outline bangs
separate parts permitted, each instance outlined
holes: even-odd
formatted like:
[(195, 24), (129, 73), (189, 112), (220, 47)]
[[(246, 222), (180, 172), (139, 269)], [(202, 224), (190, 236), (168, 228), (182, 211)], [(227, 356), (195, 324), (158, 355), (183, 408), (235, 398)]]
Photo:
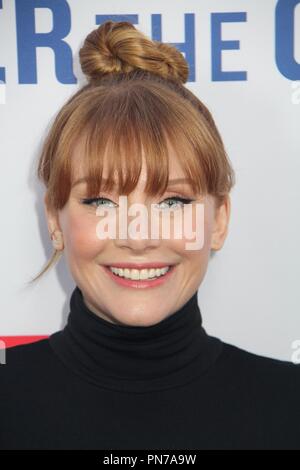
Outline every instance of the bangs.
[[(82, 162), (86, 179), (88, 198), (96, 195), (102, 191), (108, 191), (115, 190), (120, 194), (128, 195), (134, 190), (139, 180), (143, 164), (145, 165), (147, 176), (145, 187), (145, 193), (151, 197), (164, 194), (169, 184), (170, 166), (171, 152), (175, 157), (186, 179), (195, 193), (199, 193), (206, 189), (205, 179), (199, 167), (200, 155), (196, 156), (193, 147), (180, 126), (176, 125), (176, 121), (170, 122), (170, 118), (159, 107), (153, 108), (149, 113), (146, 108), (140, 109), (135, 102), (125, 103), (123, 114), (118, 106), (113, 107), (103, 115), (95, 115), (86, 128), (82, 138), (84, 139)], [(102, 178), (104, 167), (109, 178)]]
[[(55, 163), (48, 182), (49, 199), (53, 207), (61, 209), (67, 201), (76, 177), (77, 162), (73, 159), (73, 151), (80, 140), (83, 149), (80, 159), (87, 191), (87, 197), (95, 197), (103, 191), (108, 192), (113, 190), (122, 195), (128, 195), (134, 190), (139, 180), (143, 164), (146, 170), (147, 178), (144, 190), (148, 197), (160, 196), (164, 194), (169, 185), (171, 151), (175, 156), (176, 160), (193, 192), (201, 196), (208, 193), (220, 195), (223, 186), (224, 194), (228, 191), (229, 180), (225, 181), (227, 170), (224, 166), (224, 148), (216, 133), (211, 131), (211, 122), (186, 99), (160, 83), (136, 81), (116, 87), (112, 86), (108, 94), (106, 87), (102, 86), (86, 90), (84, 97), (75, 95), (68, 104), (63, 117), (64, 122), (55, 151)], [(103, 176), (105, 167), (108, 178)]]
[[(136, 90), (109, 98), (109, 103), (103, 102), (84, 127), (82, 135), (84, 142), (83, 163), (86, 177), (88, 198), (103, 191), (110, 191), (116, 188), (119, 194), (127, 195), (136, 188), (144, 162), (147, 172), (147, 181), (145, 187), (145, 191), (148, 196), (162, 195), (168, 186), (170, 170), (170, 146), (176, 155), (177, 161), (193, 191), (203, 195), (207, 190), (207, 164), (215, 148), (210, 146), (199, 123), (199, 115), (195, 116), (195, 124), (191, 126), (191, 117), (190, 110), (183, 110), (176, 106), (176, 100), (172, 110), (161, 97), (154, 94), (143, 87), (144, 97), (138, 86)], [(107, 169), (108, 179), (102, 177), (104, 165)], [(178, 95), (173, 98), (178, 101)], [(144, 103), (140, 102), (144, 98)]]

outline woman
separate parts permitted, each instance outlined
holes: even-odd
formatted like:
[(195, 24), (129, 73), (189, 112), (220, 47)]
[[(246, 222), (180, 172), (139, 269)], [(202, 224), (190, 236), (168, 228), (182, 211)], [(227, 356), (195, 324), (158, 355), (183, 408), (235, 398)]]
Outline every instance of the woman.
[[(196, 294), (204, 278), (211, 254), (222, 248), (227, 234), (230, 214), (230, 192), (234, 184), (234, 173), (213, 119), (206, 106), (184, 86), (188, 76), (188, 66), (182, 54), (174, 47), (150, 40), (129, 23), (108, 21), (88, 35), (80, 51), (81, 65), (89, 83), (78, 91), (60, 110), (46, 139), (39, 162), (38, 175), (46, 185), (45, 208), (49, 231), (55, 250), (51, 259), (34, 281), (47, 271), (64, 252), (76, 286), (70, 299), (70, 311), (65, 328), (33, 344), (16, 346), (7, 351), (6, 365), (0, 368), (0, 448), (7, 449), (254, 449), (300, 448), (300, 369), (292, 363), (253, 354), (208, 335), (203, 327)], [(154, 205), (154, 220), (161, 222), (169, 217), (170, 231), (165, 237), (159, 227), (159, 237), (149, 236), (119, 236), (128, 218), (116, 218), (121, 212), (120, 196), (125, 196), (129, 206), (137, 204), (148, 210)], [(176, 238), (173, 231), (184, 224), (177, 216), (185, 212), (192, 217), (185, 222), (194, 235), (200, 227), (202, 242), (191, 249), (191, 238), (186, 235)], [(105, 210), (107, 225), (115, 224), (117, 236), (104, 238), (99, 225), (99, 206)]]

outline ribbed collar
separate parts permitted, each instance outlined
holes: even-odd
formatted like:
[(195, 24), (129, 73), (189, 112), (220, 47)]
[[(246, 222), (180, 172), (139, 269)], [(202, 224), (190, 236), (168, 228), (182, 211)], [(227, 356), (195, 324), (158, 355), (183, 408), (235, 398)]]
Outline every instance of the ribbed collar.
[(140, 393), (166, 389), (185, 384), (202, 375), (215, 361), (222, 351), (222, 341), (207, 334), (202, 325), (202, 318), (197, 299), (197, 292), (177, 311), (161, 321), (151, 326), (129, 326), (112, 323), (100, 317), (86, 306), (81, 291), (77, 285), (71, 295), (70, 304), (70, 311), (66, 325), (63, 329), (52, 334), (49, 338), (50, 345), (66, 366), (86, 380), (102, 388), (125, 392)]

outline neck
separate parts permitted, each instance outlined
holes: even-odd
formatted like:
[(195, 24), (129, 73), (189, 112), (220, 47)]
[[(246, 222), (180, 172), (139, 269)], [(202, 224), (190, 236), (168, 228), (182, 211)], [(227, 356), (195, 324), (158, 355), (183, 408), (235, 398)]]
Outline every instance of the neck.
[(65, 364), (83, 379), (103, 388), (140, 393), (150, 391), (160, 390), (181, 385), (197, 378), (215, 362), (222, 349), (222, 342), (218, 339), (207, 335), (202, 325), (202, 319), (197, 299), (197, 292), (177, 311), (158, 323), (150, 326), (129, 326), (110, 322), (91, 311), (84, 301), (81, 290), (76, 286), (72, 294), (70, 302), (70, 311), (65, 328), (51, 335), (49, 339), (51, 346)]

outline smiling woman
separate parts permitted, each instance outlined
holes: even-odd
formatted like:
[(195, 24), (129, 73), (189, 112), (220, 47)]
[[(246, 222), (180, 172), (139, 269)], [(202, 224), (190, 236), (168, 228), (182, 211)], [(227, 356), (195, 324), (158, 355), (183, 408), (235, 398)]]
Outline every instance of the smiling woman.
[[(188, 63), (176, 48), (149, 39), (127, 22), (107, 22), (88, 35), (79, 53), (82, 69), (88, 79), (88, 84), (78, 91), (60, 110), (45, 141), (38, 167), (38, 176), (46, 185), (45, 206), (50, 233), (59, 237), (52, 257), (43, 270), (31, 282), (38, 280), (54, 263), (64, 251), (73, 278), (83, 293), (86, 304), (101, 317), (117, 323), (145, 326), (156, 323), (180, 308), (198, 288), (204, 276), (211, 251), (220, 249), (226, 237), (230, 208), (229, 193), (234, 183), (234, 173), (215, 123), (206, 106), (183, 85), (188, 79)], [(188, 212), (188, 204), (192, 205), (190, 231), (197, 234), (195, 239), (204, 238), (204, 247), (196, 252), (186, 249), (186, 238), (177, 239), (170, 233), (180, 229), (180, 225), (175, 215), (170, 215), (171, 226), (167, 237), (161, 224), (158, 238), (163, 240), (159, 244), (153, 236), (146, 241), (140, 237), (117, 237), (114, 242), (100, 239), (97, 229), (99, 218), (95, 210), (105, 206), (117, 232), (125, 229), (125, 222), (120, 227), (112, 219), (119, 195), (126, 195), (128, 202), (141, 204), (148, 209), (150, 203), (157, 204), (164, 214), (161, 219), (166, 218), (166, 212)], [(159, 274), (159, 281), (141, 281), (140, 276), (155, 277), (155, 272), (119, 271), (109, 278), (101, 267), (125, 262), (158, 264), (164, 262), (165, 266), (176, 265), (172, 273)], [(205, 221), (201, 222), (197, 217), (200, 202), (205, 206)], [(159, 286), (150, 305), (148, 297), (153, 290), (140, 288)], [(171, 283), (176, 294), (173, 298), (165, 295)], [(129, 284), (138, 289), (122, 289)], [(133, 275), (135, 282), (128, 281)]]
[[(300, 448), (300, 368), (291, 363), (255, 355), (207, 334), (203, 326), (197, 293), (205, 275), (211, 253), (222, 248), (227, 235), (231, 208), (229, 194), (234, 184), (234, 172), (213, 119), (206, 106), (184, 86), (188, 76), (188, 63), (176, 48), (147, 38), (130, 23), (107, 21), (89, 34), (80, 50), (81, 67), (89, 82), (69, 99), (57, 115), (44, 144), (38, 167), (38, 176), (45, 184), (45, 209), (49, 231), (54, 247), (54, 254), (43, 269), (31, 282), (37, 281), (64, 252), (68, 267), (76, 285), (70, 300), (70, 312), (64, 328), (33, 344), (12, 347), (7, 350), (6, 366), (0, 368), (0, 449), (255, 449)], [(137, 227), (142, 222), (134, 220), (127, 234), (127, 218), (137, 215), (132, 209), (137, 204), (147, 221), (150, 207), (155, 206), (155, 221), (151, 221), (151, 236), (142, 236)], [(108, 224), (113, 223), (118, 236), (103, 238), (104, 228), (98, 229), (103, 210)], [(201, 248), (193, 249), (191, 244), (199, 230), (202, 242)], [(123, 213), (121, 196), (125, 196), (129, 209)], [(189, 229), (177, 238), (177, 231), (183, 227)]]

